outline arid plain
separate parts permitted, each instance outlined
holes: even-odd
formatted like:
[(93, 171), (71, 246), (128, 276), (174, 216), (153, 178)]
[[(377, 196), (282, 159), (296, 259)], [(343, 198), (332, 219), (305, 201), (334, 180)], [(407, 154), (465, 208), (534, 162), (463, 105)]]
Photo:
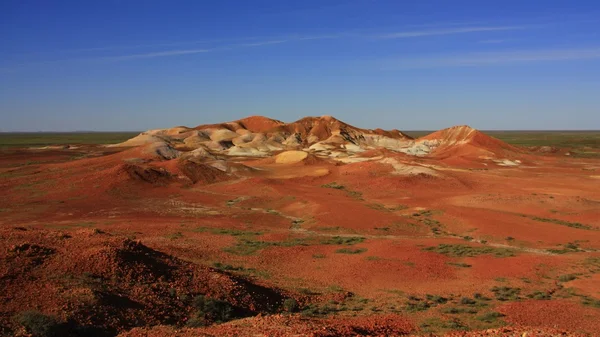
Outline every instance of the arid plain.
[(360, 129), (328, 116), (304, 118), (291, 124), (256, 116), (228, 123), (147, 131), (120, 144), (29, 147), (13, 147), (3, 150), (0, 157), (0, 289), (0, 334), (27, 336), (35, 328), (62, 336), (305, 336), (405, 335), (504, 336), (598, 335), (600, 328), (600, 158), (598, 148), (558, 146), (540, 139), (539, 146), (512, 145), (467, 126), (458, 126), (414, 138), (404, 132)]

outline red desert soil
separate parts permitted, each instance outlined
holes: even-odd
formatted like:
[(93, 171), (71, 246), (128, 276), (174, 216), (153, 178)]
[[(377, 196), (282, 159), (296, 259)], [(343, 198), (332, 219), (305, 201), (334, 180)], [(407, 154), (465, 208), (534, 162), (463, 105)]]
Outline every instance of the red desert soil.
[(0, 158), (0, 288), (0, 335), (25, 336), (32, 333), (31, 311), (63, 336), (340, 336), (373, 335), (522, 336), (598, 336), (600, 317), (600, 191), (598, 159), (570, 158), (558, 152), (540, 154), (514, 147), (468, 127), (454, 127), (414, 140), (399, 131), (370, 130), (353, 127), (331, 117), (309, 117), (290, 124), (257, 116), (228, 123), (148, 131), (123, 147), (85, 146), (68, 149), (20, 149), (3, 152)]

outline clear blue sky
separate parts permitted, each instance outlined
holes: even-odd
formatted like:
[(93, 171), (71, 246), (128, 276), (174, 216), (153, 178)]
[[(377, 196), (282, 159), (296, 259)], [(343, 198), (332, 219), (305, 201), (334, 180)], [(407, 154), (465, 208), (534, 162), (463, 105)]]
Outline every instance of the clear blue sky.
[(90, 0), (60, 1), (1, 0), (0, 4), (0, 131), (139, 130), (225, 121), (260, 114), (289, 122), (307, 115), (332, 115), (352, 124), (368, 128), (437, 129), (466, 123), (479, 129), (600, 129), (600, 1), (476, 0), (470, 1), (330, 0), (244, 0), (196, 1), (170, 0)]

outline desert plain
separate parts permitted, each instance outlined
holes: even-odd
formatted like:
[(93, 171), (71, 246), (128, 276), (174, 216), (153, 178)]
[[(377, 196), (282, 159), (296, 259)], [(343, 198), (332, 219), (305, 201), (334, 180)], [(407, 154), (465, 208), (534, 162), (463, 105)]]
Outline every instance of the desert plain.
[(46, 144), (11, 143), (0, 151), (0, 334), (8, 336), (316, 336), (600, 336), (600, 136), (592, 132), (564, 141), (560, 133), (503, 133), (508, 142), (464, 125), (429, 133), (411, 133), (397, 130), (361, 129), (328, 116), (310, 117), (288, 123), (254, 115), (234, 122), (146, 131), (138, 135), (118, 135), (119, 141), (101, 137), (93, 142), (54, 139)]

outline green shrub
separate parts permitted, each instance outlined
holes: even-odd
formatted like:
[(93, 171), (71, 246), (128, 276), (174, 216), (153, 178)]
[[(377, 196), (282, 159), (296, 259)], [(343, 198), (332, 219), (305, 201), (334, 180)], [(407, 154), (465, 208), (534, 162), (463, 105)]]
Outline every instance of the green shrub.
[(535, 291), (535, 292), (528, 295), (526, 296), (529, 298), (535, 299), (538, 300), (549, 300), (551, 299), (551, 295), (545, 292), (539, 291)]
[(340, 189), (340, 190), (345, 188), (344, 186), (339, 184), (335, 182), (331, 182), (331, 183), (321, 185), (321, 187), (325, 188)]
[(480, 255), (488, 254), (493, 255), (496, 257), (507, 257), (514, 256), (514, 251), (510, 249), (503, 248), (487, 247), (473, 246), (462, 244), (440, 244), (436, 247), (428, 247), (423, 249), (452, 257), (472, 257)]
[(472, 299), (467, 297), (462, 297), (460, 301), (460, 304), (467, 305), (472, 305), (477, 304), (477, 301), (476, 301)]
[(448, 302), (448, 299), (444, 297), (437, 295), (433, 295), (427, 294), (426, 297), (427, 300), (437, 303), (442, 304)]
[(563, 275), (559, 276), (558, 280), (561, 282), (568, 282), (576, 279), (577, 277), (575, 275), (571, 274), (565, 274), (567, 275)]
[(55, 317), (43, 314), (37, 311), (26, 311), (16, 315), (16, 322), (22, 326), (32, 337), (62, 337), (66, 333), (64, 327)]
[(283, 303), (283, 309), (288, 312), (294, 312), (298, 311), (299, 307), (299, 306), (298, 302), (295, 299), (291, 298), (287, 298), (289, 299), (285, 299)]
[(477, 317), (476, 319), (483, 322), (489, 323), (493, 323), (497, 321), (499, 317), (500, 318), (506, 316), (502, 314), (497, 312), (489, 312)]
[(347, 248), (343, 248), (335, 251), (336, 253), (347, 254), (359, 254), (364, 252), (368, 250), (366, 248), (352, 249)]
[(517, 300), (519, 299), (520, 289), (518, 288), (504, 287), (494, 287), (490, 290), (495, 294), (497, 300), (504, 301), (513, 300)]
[(188, 326), (204, 326), (214, 322), (219, 323), (228, 321), (232, 319), (234, 308), (227, 302), (209, 298), (203, 295), (199, 295), (193, 298), (192, 305), (196, 311), (191, 319), (187, 323)]
[(453, 307), (448, 307), (450, 308), (445, 308), (441, 310), (442, 313), (453, 314), (462, 314), (466, 313), (471, 314), (475, 314), (477, 313), (477, 309), (473, 308)]
[(321, 241), (322, 244), (331, 245), (352, 245), (360, 243), (361, 243), (366, 239), (363, 237), (347, 237), (335, 236)]

